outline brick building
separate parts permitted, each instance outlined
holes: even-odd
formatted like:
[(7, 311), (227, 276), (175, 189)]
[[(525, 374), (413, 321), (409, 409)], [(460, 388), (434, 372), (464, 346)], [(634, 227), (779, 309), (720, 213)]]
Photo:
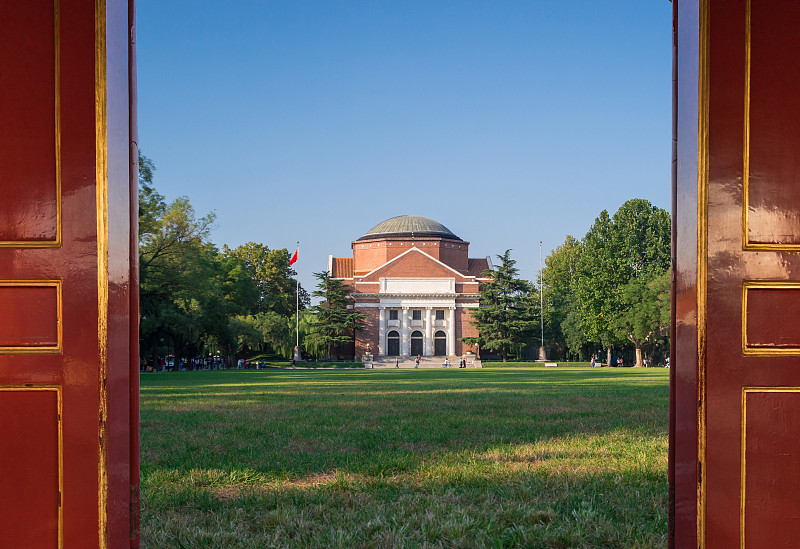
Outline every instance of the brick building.
[(351, 287), (356, 309), (366, 314), (365, 329), (356, 335), (355, 356), (371, 353), (376, 356), (454, 356), (476, 351), (459, 340), (463, 337), (478, 336), (475, 327), (470, 324), (471, 310), (479, 305), (478, 287), (486, 270), (491, 266), (489, 258), (468, 258), (469, 242), (462, 240), (443, 225), (431, 219), (419, 216), (400, 216), (383, 221), (352, 243), (353, 257), (336, 258), (329, 255), (328, 273)]

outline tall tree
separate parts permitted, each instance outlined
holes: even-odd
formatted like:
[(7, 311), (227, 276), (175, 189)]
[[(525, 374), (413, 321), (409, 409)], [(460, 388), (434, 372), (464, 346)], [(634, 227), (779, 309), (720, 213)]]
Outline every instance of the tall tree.
[(487, 273), (491, 280), (482, 284), (479, 292), (481, 306), (471, 312), (474, 319), (471, 323), (477, 328), (479, 336), (461, 338), (465, 343), (478, 344), (481, 348), (499, 351), (506, 362), (510, 351), (529, 341), (538, 322), (539, 305), (536, 290), (530, 282), (518, 278), (518, 270), (515, 266), (516, 262), (510, 255), (511, 250), (507, 250), (503, 255), (498, 255), (499, 264)]
[[(254, 281), (258, 287), (260, 294), (257, 307), (257, 312), (267, 312), (271, 311), (286, 316), (294, 315), (297, 296), (296, 273), (289, 263), (291, 255), (286, 248), (270, 250), (266, 245), (253, 242), (248, 242), (233, 249), (223, 246), (223, 254), (241, 259), (248, 268)], [(310, 303), (309, 295), (301, 285), (299, 291), (299, 309), (305, 309)]]
[(335, 349), (354, 342), (357, 331), (363, 330), (366, 315), (356, 312), (352, 305), (351, 290), (340, 279), (332, 278), (327, 271), (313, 273), (318, 280), (317, 289), (312, 295), (323, 300), (312, 309), (316, 316), (311, 326), (311, 330), (308, 339), (310, 345), (327, 349), (329, 358)]
[(623, 307), (612, 319), (611, 324), (621, 338), (625, 338), (635, 346), (635, 366), (642, 366), (642, 349), (648, 344), (652, 346), (657, 345), (664, 337), (667, 332), (669, 324), (670, 302), (670, 281), (669, 272), (665, 270), (662, 274), (650, 278), (644, 277), (635, 278), (623, 287), (621, 299)]
[[(625, 318), (632, 319), (640, 316), (638, 308), (650, 305), (636, 301), (636, 296), (642, 299), (653, 297), (646, 290), (648, 282), (662, 275), (668, 270), (670, 263), (670, 221), (668, 213), (643, 199), (632, 199), (623, 204), (611, 219), (604, 209), (583, 240), (583, 249), (578, 266), (578, 277), (576, 284), (580, 321), (588, 340), (601, 342), (607, 349), (607, 361), (611, 361), (611, 346), (626, 340), (635, 344), (637, 356), (637, 365), (641, 365), (641, 346), (631, 330), (624, 330), (621, 326), (631, 326)], [(636, 286), (627, 286), (635, 281)]]
[[(561, 348), (565, 352), (580, 353), (585, 339), (581, 331), (578, 342), (575, 337), (579, 332), (572, 329), (576, 315), (575, 311), (576, 297), (575, 282), (577, 275), (577, 266), (582, 250), (582, 244), (571, 235), (567, 235), (563, 244), (555, 248), (545, 260), (542, 276), (545, 311), (545, 325), (549, 343), (551, 347)], [(571, 313), (572, 321), (566, 322)], [(566, 335), (569, 330), (570, 336)]]
[(607, 211), (603, 210), (600, 214), (583, 240), (583, 250), (577, 265), (578, 276), (575, 286), (581, 325), (588, 340), (601, 343), (607, 350), (607, 363), (611, 363), (612, 346), (619, 340), (610, 324), (611, 314), (620, 308), (618, 289), (621, 281), (618, 264), (618, 258), (622, 252), (614, 248), (617, 242), (614, 238), (612, 221)]

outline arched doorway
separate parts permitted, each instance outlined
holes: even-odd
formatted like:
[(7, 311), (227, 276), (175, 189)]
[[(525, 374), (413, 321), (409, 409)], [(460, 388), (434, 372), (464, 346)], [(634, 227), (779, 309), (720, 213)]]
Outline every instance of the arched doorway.
[(410, 354), (414, 356), (423, 355), (423, 336), (421, 332), (416, 330), (411, 333), (411, 347)]
[(443, 356), (447, 354), (446, 350), (447, 348), (447, 337), (444, 331), (439, 330), (435, 333), (434, 340), (434, 356)]
[(396, 330), (391, 330), (387, 335), (387, 352), (388, 356), (399, 356), (400, 352), (400, 339), (399, 334)]

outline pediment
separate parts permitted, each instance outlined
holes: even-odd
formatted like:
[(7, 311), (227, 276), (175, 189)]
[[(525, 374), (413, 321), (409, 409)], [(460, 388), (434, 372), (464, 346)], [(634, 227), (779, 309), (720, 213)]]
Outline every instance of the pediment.
[(418, 248), (414, 247), (389, 261), (360, 278), (361, 282), (379, 282), (381, 278), (454, 278), (456, 282), (474, 281), (474, 277), (467, 277)]

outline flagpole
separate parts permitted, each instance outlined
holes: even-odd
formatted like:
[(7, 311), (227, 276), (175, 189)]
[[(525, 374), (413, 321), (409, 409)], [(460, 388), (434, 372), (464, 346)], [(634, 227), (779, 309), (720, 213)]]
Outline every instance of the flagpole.
[(543, 283), (542, 260), (542, 241), (540, 240), (539, 282), (540, 290), (540, 314), (541, 336), (541, 345), (539, 355), (539, 359), (542, 361), (546, 360), (546, 353), (544, 345), (544, 327), (543, 316), (544, 312), (543, 305)]
[[(299, 269), (295, 269), (296, 271), (296, 348), (299, 354)], [(299, 241), (297, 241), (297, 249), (296, 253), (299, 258)]]

